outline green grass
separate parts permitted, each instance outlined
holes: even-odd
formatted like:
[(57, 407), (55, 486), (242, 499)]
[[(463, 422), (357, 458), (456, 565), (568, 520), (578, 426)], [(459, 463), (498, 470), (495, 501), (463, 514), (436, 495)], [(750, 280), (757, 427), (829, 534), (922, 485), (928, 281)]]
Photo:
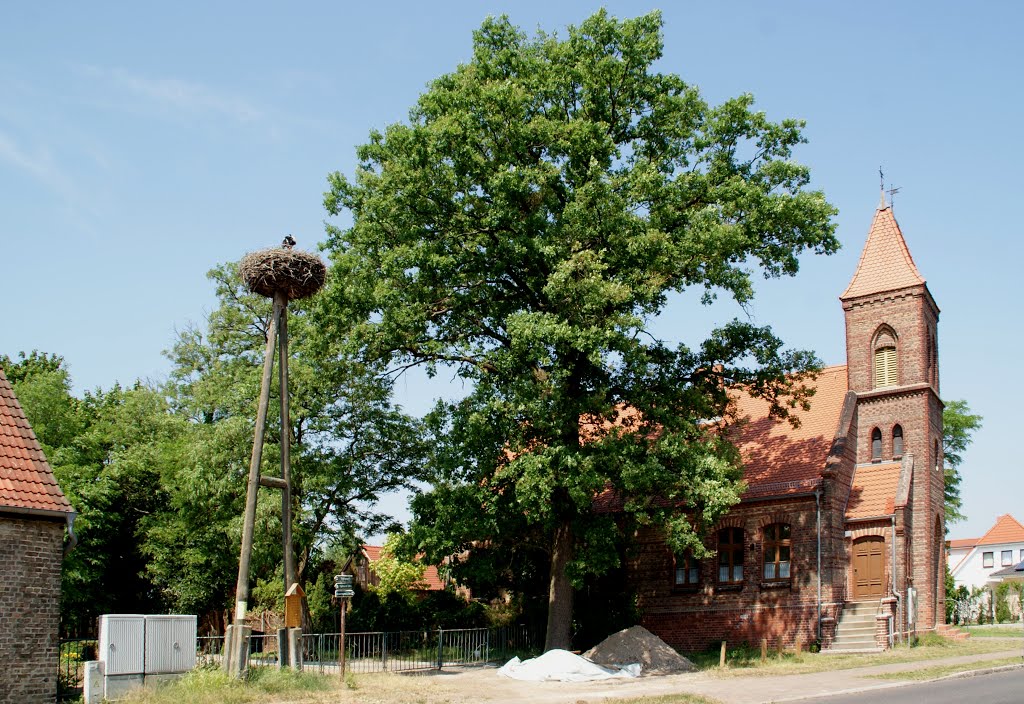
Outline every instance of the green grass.
[(920, 669), (871, 675), (871, 678), (887, 680), (930, 680), (954, 674), (976, 670), (1009, 665), (1020, 665), (1024, 660), (1020, 657), (1013, 657), (950, 665), (938, 666)]
[(988, 626), (981, 627), (977, 626), (961, 626), (960, 629), (970, 633), (972, 638), (1024, 638), (1024, 627), (1017, 625), (1010, 625)]
[(316, 674), (269, 668), (253, 668), (248, 679), (244, 682), (232, 678), (219, 669), (197, 669), (177, 681), (153, 688), (146, 688), (134, 691), (124, 701), (133, 704), (179, 704), (186, 701), (192, 704), (247, 704), (255, 702), (287, 701), (292, 702), (322, 700), (317, 694), (329, 691), (334, 687), (328, 678)]
[(605, 700), (606, 704), (720, 704), (719, 700), (709, 698), (692, 694), (672, 694), (660, 696)]
[(799, 655), (787, 652), (781, 659), (771, 650), (764, 665), (760, 661), (760, 649), (742, 645), (727, 650), (727, 666), (724, 670), (718, 667), (719, 649), (686, 655), (699, 668), (717, 677), (748, 676), (752, 674), (778, 675), (799, 674), (908, 662), (920, 662), (939, 658), (976, 655), (1007, 650), (1007, 642), (990, 639), (971, 640), (955, 642), (930, 634), (924, 634), (915, 646), (899, 645), (892, 649), (879, 653), (836, 655), (813, 654), (805, 652)]

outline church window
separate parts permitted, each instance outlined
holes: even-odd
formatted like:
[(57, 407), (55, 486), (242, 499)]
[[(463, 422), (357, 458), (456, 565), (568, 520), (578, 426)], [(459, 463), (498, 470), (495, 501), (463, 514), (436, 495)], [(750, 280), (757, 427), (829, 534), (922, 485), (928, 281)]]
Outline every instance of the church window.
[(877, 335), (874, 346), (874, 388), (880, 388), (894, 386), (898, 384), (897, 371), (896, 338), (890, 330), (883, 330)]
[(692, 586), (696, 586), (699, 582), (699, 563), (694, 557), (691, 551), (688, 550), (683, 553), (676, 555), (674, 561), (674, 586), (683, 588)]
[(743, 582), (744, 543), (744, 532), (742, 528), (723, 528), (718, 533), (718, 583), (737, 584)]
[(987, 551), (983, 553), (983, 568), (992, 568), (994, 565), (994, 552)]
[(876, 428), (872, 431), (871, 440), (871, 457), (872, 461), (880, 461), (882, 456), (882, 436), (880, 428)]
[(893, 440), (893, 453), (894, 459), (899, 458), (904, 454), (904, 444), (903, 431), (901, 425), (895, 425), (892, 432)]
[(933, 446), (934, 450), (934, 468), (937, 472), (942, 469), (942, 460), (938, 441), (936, 439)]
[(791, 525), (784, 523), (779, 523), (766, 526), (764, 532), (763, 554), (764, 558), (763, 567), (763, 576), (766, 581), (780, 581), (789, 580), (791, 576)]

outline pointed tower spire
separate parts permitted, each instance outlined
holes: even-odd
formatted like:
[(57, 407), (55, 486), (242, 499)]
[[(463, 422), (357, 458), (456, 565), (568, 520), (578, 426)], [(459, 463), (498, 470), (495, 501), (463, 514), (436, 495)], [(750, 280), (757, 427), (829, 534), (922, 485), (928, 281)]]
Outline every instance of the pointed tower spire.
[(839, 296), (842, 300), (924, 284), (925, 280), (916, 267), (890, 206), (885, 203), (883, 190), (881, 201), (877, 209), (856, 271), (846, 290)]

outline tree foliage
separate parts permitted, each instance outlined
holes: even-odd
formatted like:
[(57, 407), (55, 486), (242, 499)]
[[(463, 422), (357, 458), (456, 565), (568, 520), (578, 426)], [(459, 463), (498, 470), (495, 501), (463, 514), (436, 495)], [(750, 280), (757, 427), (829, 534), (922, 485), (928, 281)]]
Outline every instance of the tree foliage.
[(982, 427), (982, 416), (972, 413), (966, 400), (954, 400), (946, 403), (943, 412), (943, 438), (945, 517), (947, 527), (954, 522), (962, 520), (966, 517), (961, 513), (962, 501), (960, 493), (962, 477), (958, 469), (962, 463), (964, 453), (973, 440), (974, 433)]
[[(617, 564), (616, 547), (622, 528), (641, 523), (665, 525), (672, 545), (702, 551), (701, 532), (739, 498), (738, 458), (719, 430), (731, 422), (728, 389), (740, 389), (768, 400), (777, 418), (808, 399), (803, 382), (817, 365), (813, 354), (786, 350), (770, 329), (735, 319), (716, 330), (697, 348), (670, 345), (651, 336), (648, 323), (666, 307), (670, 294), (696, 289), (707, 303), (720, 294), (750, 304), (755, 273), (770, 277), (796, 274), (801, 252), (830, 253), (838, 248), (831, 221), (834, 210), (819, 191), (808, 190), (809, 170), (790, 158), (803, 137), (799, 120), (769, 121), (747, 94), (713, 107), (679, 77), (654, 69), (663, 49), (658, 12), (620, 22), (601, 11), (560, 37), (541, 33), (531, 39), (503, 18), (488, 19), (474, 35), (472, 59), (433, 82), (410, 112), (409, 121), (371, 132), (353, 179), (335, 172), (324, 202), (330, 215), (351, 211), (353, 226), (327, 228), (333, 272), (323, 306), (335, 322), (331, 336), (348, 339), (366, 360), (387, 362), (395, 374), (411, 366), (450, 367), (473, 388), (462, 401), (440, 404), (430, 418), (436, 439), (431, 490), (416, 498), (411, 550), (424, 550), (431, 563), (446, 555), (463, 555), (454, 568), (481, 575), (471, 564), (478, 556), (496, 576), (549, 582), (548, 647), (568, 646), (573, 584)], [(591, 511), (593, 498), (608, 491), (623, 501), (621, 520)]]
[[(98, 613), (179, 611), (204, 615), (221, 613), (233, 596), (237, 571), (242, 516), (263, 354), (270, 312), (270, 301), (245, 292), (231, 265), (211, 270), (218, 302), (205, 327), (181, 330), (168, 354), (174, 366), (168, 384), (159, 386), (136, 385), (73, 396), (66, 365), (60, 356), (35, 353), (0, 360), (42, 444), (59, 483), (79, 515), (75, 523), (80, 542), (64, 563), (62, 616), (65, 631), (89, 630)], [(416, 422), (391, 405), (388, 380), (327, 344), (312, 344), (309, 329), (316, 326), (308, 306), (293, 305), (290, 314), (294, 539), (301, 582), (315, 587), (335, 545), (353, 546), (357, 532), (374, 532), (394, 522), (375, 505), (382, 495), (408, 485), (421, 469), (422, 446)], [(252, 571), (254, 582), (281, 583), (280, 494), (265, 489), (260, 492)], [(279, 474), (279, 431), (270, 427), (262, 474)], [(276, 591), (264, 589), (268, 608), (276, 604)]]

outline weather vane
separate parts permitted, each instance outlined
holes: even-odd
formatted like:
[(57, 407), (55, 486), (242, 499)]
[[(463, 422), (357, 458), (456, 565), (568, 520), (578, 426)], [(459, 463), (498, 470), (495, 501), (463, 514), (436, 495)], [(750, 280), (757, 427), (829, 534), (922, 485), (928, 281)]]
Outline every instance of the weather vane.
[(889, 193), (889, 208), (893, 208), (895, 194), (901, 191), (901, 187), (896, 187), (891, 184), (889, 189), (885, 189), (884, 173), (882, 167), (879, 165), (880, 189), (882, 192), (882, 202), (884, 206), (884, 194)]

